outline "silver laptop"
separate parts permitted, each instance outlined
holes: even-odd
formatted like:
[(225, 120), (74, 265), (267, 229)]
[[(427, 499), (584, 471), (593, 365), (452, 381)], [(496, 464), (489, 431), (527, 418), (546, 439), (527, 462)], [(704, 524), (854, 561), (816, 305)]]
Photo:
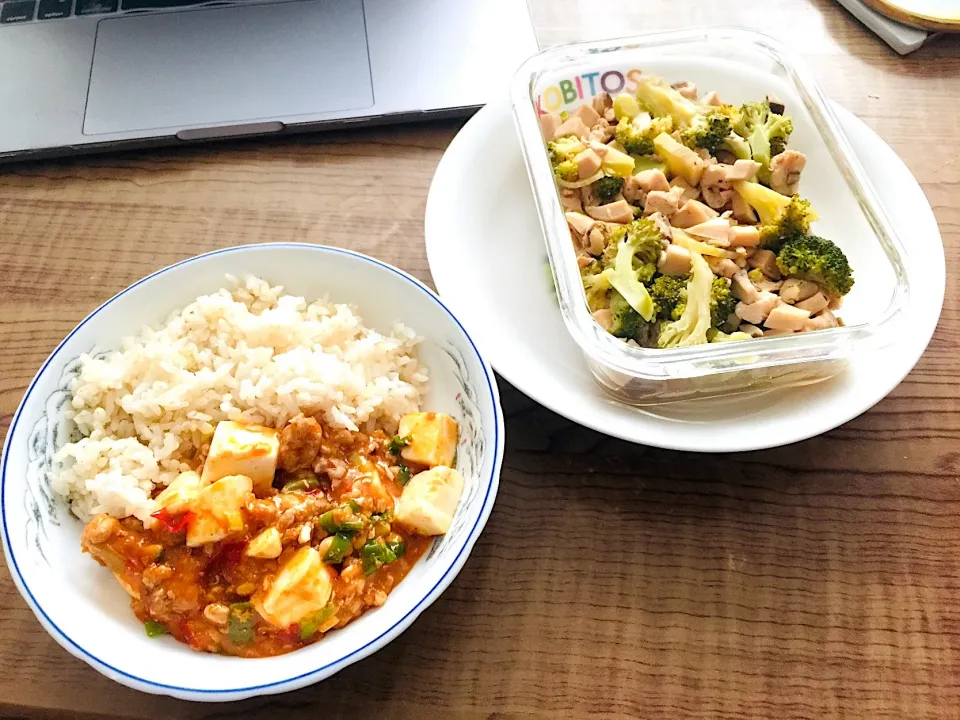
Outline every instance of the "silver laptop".
[(116, 147), (178, 143), (237, 136), (308, 130), (360, 122), (386, 122), (466, 113), (507, 92), (508, 80), (522, 61), (538, 49), (525, 0), (206, 0), (0, 0), (0, 160), (76, 153)]

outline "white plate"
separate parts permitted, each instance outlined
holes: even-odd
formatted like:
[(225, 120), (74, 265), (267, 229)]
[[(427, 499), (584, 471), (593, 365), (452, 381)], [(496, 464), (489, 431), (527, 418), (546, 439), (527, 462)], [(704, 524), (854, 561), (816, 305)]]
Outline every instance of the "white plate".
[[(692, 451), (744, 451), (784, 445), (827, 432), (864, 412), (893, 390), (918, 361), (934, 332), (944, 299), (945, 266), (942, 242), (935, 217), (919, 185), (890, 147), (859, 119), (840, 107), (833, 107), (895, 224), (909, 242), (905, 262), (912, 281), (906, 333), (894, 347), (852, 361), (844, 373), (822, 384), (776, 391), (746, 399), (688, 401), (641, 410), (614, 401), (596, 385), (576, 344), (567, 332), (553, 293), (544, 243), (508, 102), (485, 106), (461, 131), (444, 154), (432, 183), (426, 208), (425, 229), (428, 262), (439, 293), (468, 329), (497, 372), (534, 400), (575, 422), (615, 437), (651, 446)], [(440, 230), (457, 226), (456, 234)]]

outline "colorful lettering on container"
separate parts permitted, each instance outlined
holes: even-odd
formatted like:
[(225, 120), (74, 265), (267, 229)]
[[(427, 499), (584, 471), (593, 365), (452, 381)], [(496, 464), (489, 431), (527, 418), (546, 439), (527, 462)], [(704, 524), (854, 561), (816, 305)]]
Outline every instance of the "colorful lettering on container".
[[(625, 84), (625, 79), (623, 74), (618, 71), (614, 70), (604, 73), (601, 77), (601, 88), (606, 92), (612, 95), (620, 92), (623, 88)], [(615, 78), (614, 82), (608, 84), (608, 79), (612, 77)]]
[(561, 92), (557, 86), (550, 86), (543, 92), (543, 99), (548, 111), (551, 112), (558, 110), (563, 103), (562, 95)]
[(585, 98), (589, 99), (601, 92), (605, 92), (612, 95), (623, 91), (635, 93), (642, 72), (638, 69), (630, 69), (626, 73), (616, 70), (584, 73), (572, 78), (559, 80), (556, 84), (549, 86), (535, 99), (538, 115), (559, 111), (563, 106)]
[(578, 94), (575, 89), (572, 81), (568, 80), (561, 80), (558, 84), (563, 97), (564, 103), (570, 103), (578, 99)]

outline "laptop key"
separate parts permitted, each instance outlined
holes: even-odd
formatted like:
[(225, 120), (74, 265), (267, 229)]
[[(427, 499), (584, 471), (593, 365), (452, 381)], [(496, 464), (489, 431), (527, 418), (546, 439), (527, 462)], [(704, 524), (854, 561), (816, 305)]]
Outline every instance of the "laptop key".
[(116, 12), (118, 9), (118, 0), (77, 0), (75, 10), (75, 14), (79, 16), (84, 15), (100, 14)]
[(34, 0), (12, 0), (4, 3), (0, 9), (0, 23), (10, 23), (30, 21), (34, 18), (34, 12), (35, 4)]
[(62, 18), (70, 15), (72, 8), (72, 0), (40, 0), (37, 13), (37, 20)]

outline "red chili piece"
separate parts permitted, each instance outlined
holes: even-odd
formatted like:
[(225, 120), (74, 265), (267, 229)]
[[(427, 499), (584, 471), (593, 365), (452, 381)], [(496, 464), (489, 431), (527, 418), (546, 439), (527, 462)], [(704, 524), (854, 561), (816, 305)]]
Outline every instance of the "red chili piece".
[(175, 515), (170, 513), (164, 508), (150, 515), (151, 517), (158, 521), (165, 531), (172, 533), (178, 533), (185, 529), (191, 519), (195, 518), (195, 513), (188, 511)]

